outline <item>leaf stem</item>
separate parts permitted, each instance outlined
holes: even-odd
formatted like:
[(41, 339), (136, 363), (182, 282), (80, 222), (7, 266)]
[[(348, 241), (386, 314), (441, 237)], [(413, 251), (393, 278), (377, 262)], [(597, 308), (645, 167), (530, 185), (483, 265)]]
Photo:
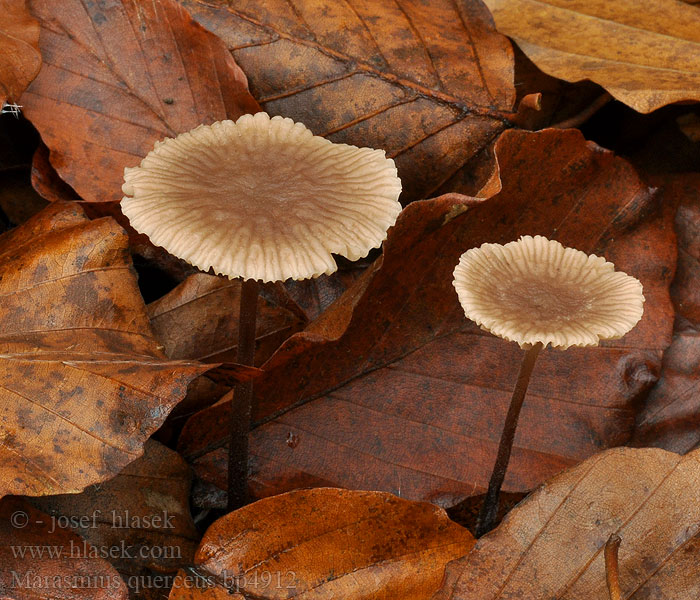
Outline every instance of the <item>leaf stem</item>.
[(619, 570), (618, 553), (621, 542), (620, 536), (613, 532), (605, 545), (604, 553), (606, 573), (607, 584), (609, 592), (610, 600), (622, 600), (622, 595), (619, 580)]
[(494, 526), (497, 517), (500, 492), (504, 480), (508, 465), (519, 417), (531, 375), (537, 358), (543, 346), (540, 342), (531, 346), (525, 351), (505, 422), (493, 470), (486, 495), (477, 520), (476, 531), (477, 538), (489, 532)]
[[(228, 476), (228, 494), (227, 507), (230, 512), (248, 504), (248, 440), (250, 429), (253, 393), (253, 380), (236, 384), (231, 404)], [(257, 279), (242, 280), (239, 320), (239, 332), (237, 352), (237, 362), (247, 366), (254, 366), (258, 287)]]

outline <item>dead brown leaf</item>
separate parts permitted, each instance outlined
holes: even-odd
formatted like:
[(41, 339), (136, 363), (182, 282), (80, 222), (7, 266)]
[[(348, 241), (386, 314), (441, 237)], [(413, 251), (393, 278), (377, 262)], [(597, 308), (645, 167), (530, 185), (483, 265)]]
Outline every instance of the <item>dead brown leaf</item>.
[(151, 332), (144, 304), (139, 293), (124, 231), (110, 219), (88, 221), (77, 204), (56, 203), (0, 238), (0, 320), (4, 325), (0, 337), (0, 472), (0, 494), (42, 495), (80, 491), (88, 485), (112, 477), (141, 454), (144, 441), (159, 427), (175, 404), (184, 396), (190, 380), (210, 368), (193, 362), (167, 361)]
[(132, 597), (141, 598), (141, 592), (168, 594), (167, 579), (158, 576), (192, 563), (197, 545), (200, 538), (189, 511), (189, 494), (191, 483), (191, 470), (178, 454), (153, 440), (148, 440), (144, 446), (144, 455), (126, 467), (114, 479), (90, 487), (80, 494), (58, 495), (32, 499), (31, 503), (61, 523), (70, 523), (74, 531), (97, 548), (104, 549), (108, 559), (131, 589)]
[(623, 599), (675, 600), (696, 598), (700, 593), (700, 540), (698, 533), (700, 510), (697, 494), (700, 484), (700, 454), (696, 452), (684, 457), (663, 450), (618, 448), (597, 455), (546, 483), (512, 511), (495, 531), (480, 539), (470, 554), (448, 565), (442, 587), (432, 600), (486, 600), (535, 598), (585, 600), (608, 598), (603, 549), (610, 535), (616, 532), (622, 539), (619, 554), (620, 581)]
[(41, 66), (41, 56), (39, 52), (39, 24), (31, 15), (27, 9), (26, 0), (0, 0), (0, 14), (2, 18), (0, 25), (0, 108), (6, 102), (17, 103), (22, 93), (38, 73)]
[[(452, 273), (461, 253), (484, 242), (506, 243), (523, 234), (541, 234), (587, 252), (602, 255), (643, 282), (646, 299), (644, 318), (626, 338), (596, 348), (544, 351), (534, 372), (525, 404), (505, 485), (507, 491), (527, 491), (554, 474), (607, 447), (625, 443), (630, 437), (641, 396), (658, 377), (662, 352), (670, 342), (673, 316), (668, 290), (675, 262), (675, 239), (672, 229), (672, 208), (660, 206), (653, 193), (626, 162), (584, 140), (578, 131), (547, 130), (536, 133), (507, 131), (496, 146), (503, 191), (481, 202), (455, 195), (415, 203), (406, 207), (384, 245), (384, 255), (326, 313), (303, 332), (290, 337), (263, 367), (265, 373), (256, 383), (258, 427), (251, 433), (251, 490), (257, 497), (309, 485), (385, 490), (409, 498), (450, 506), (486, 488), (521, 357), (519, 347), (489, 335), (467, 322), (452, 285)], [(180, 448), (202, 478), (226, 490), (225, 420), (228, 407), (224, 402), (191, 418), (180, 439)]]
[(40, 598), (55, 600), (125, 600), (129, 597), (127, 588), (115, 569), (99, 555), (99, 549), (92, 546), (71, 530), (61, 527), (48, 515), (36, 509), (20, 498), (7, 497), (0, 500), (0, 596), (5, 600), (32, 600)]
[(306, 124), (315, 134), (326, 136), (331, 141), (385, 149), (396, 162), (403, 185), (402, 202), (406, 202), (453, 190), (476, 192), (492, 171), (492, 161), (486, 149), (509, 124), (515, 97), (512, 50), (508, 40), (494, 31), (488, 13), (478, 0), (433, 0), (429, 3), (416, 1), (378, 1), (354, 0), (331, 3), (321, 0), (299, 2), (246, 0), (234, 3), (221, 0), (179, 0), (200, 23), (222, 38), (248, 76), (253, 94), (267, 112), (286, 116)]
[(700, 101), (700, 11), (675, 0), (620, 0), (616, 2), (601, 0), (483, 0), (491, 11), (499, 31), (513, 39), (531, 60), (546, 73), (568, 81), (592, 80), (601, 85), (616, 98), (638, 111), (647, 113), (670, 103), (688, 100)]
[(137, 165), (157, 140), (189, 130), (198, 125), (257, 111), (259, 107), (248, 91), (246, 78), (222, 42), (192, 21), (188, 14), (172, 0), (122, 0), (106, 5), (75, 0), (30, 0), (31, 11), (41, 24), (41, 51), (44, 61), (40, 73), (21, 98), (24, 112), (37, 128), (51, 152), (50, 159), (59, 174), (85, 201), (120, 201), (124, 167)]
[(192, 573), (182, 572), (170, 596), (171, 600), (213, 598), (255, 598), (261, 600), (291, 598), (327, 598), (361, 600), (428, 600), (437, 589), (447, 562), (468, 552), (475, 540), (467, 530), (450, 521), (444, 511), (432, 505), (407, 501), (385, 493), (323, 489), (301, 490), (263, 500), (226, 515), (214, 523), (205, 534), (195, 559), (196, 573), (212, 582), (209, 587), (186, 586), (185, 576), (193, 583)]

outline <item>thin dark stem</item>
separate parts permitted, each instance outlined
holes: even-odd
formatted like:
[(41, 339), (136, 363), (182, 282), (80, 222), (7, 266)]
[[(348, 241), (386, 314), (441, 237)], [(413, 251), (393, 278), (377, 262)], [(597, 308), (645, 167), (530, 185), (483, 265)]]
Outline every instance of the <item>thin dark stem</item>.
[(597, 98), (588, 106), (579, 113), (570, 118), (548, 126), (551, 128), (563, 129), (579, 127), (589, 119), (604, 106), (610, 102), (613, 98), (607, 91)]
[(542, 347), (542, 343), (537, 343), (526, 350), (524, 355), (506, 419), (499, 446), (497, 455), (486, 496), (478, 517), (476, 528), (477, 537), (489, 532), (493, 527), (497, 517), (500, 492), (504, 480), (508, 465), (520, 413), (526, 393), (531, 374), (540, 351)]
[(619, 580), (619, 572), (618, 553), (621, 540), (619, 535), (612, 533), (605, 546), (604, 553), (607, 584), (609, 592), (610, 600), (622, 600), (622, 595)]
[[(235, 510), (247, 504), (248, 500), (247, 482), (248, 464), (248, 438), (250, 430), (253, 390), (253, 380), (235, 385), (231, 408), (228, 477), (228, 511)], [(258, 292), (258, 281), (251, 279), (242, 281), (239, 320), (239, 333), (237, 353), (237, 363), (253, 367), (255, 352), (255, 338)]]

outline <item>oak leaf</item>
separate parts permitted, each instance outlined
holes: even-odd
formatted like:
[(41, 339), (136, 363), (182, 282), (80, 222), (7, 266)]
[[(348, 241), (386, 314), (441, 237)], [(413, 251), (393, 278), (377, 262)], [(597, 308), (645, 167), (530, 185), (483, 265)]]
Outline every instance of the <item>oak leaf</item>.
[(477, 190), (492, 171), (492, 161), (486, 149), (509, 124), (515, 98), (512, 49), (507, 39), (495, 32), (487, 12), (478, 0), (388, 1), (353, 0), (331, 3), (320, 0), (258, 2), (253, 0), (232, 3), (219, 0), (179, 0), (200, 23), (222, 38), (248, 76), (252, 92), (265, 111), (303, 122), (315, 133), (336, 142), (384, 149), (396, 162), (403, 185), (402, 202), (406, 202), (457, 189)]
[(141, 455), (143, 443), (162, 423), (172, 408), (185, 394), (189, 381), (210, 367), (191, 362), (167, 360), (153, 337), (131, 262), (125, 232), (109, 218), (90, 222), (77, 204), (54, 203), (21, 226), (0, 236), (0, 321), (4, 324), (0, 336), (0, 494), (46, 495), (81, 491), (85, 486), (110, 478)]
[(17, 103), (22, 93), (39, 71), (41, 64), (41, 56), (39, 52), (39, 24), (29, 13), (26, 0), (0, 0), (0, 14), (2, 18), (0, 25), (0, 108), (7, 102)]
[[(607, 447), (625, 443), (630, 438), (640, 398), (657, 378), (663, 351), (670, 343), (673, 315), (668, 289), (675, 262), (675, 240), (671, 226), (672, 208), (658, 204), (656, 196), (625, 161), (585, 140), (578, 131), (545, 130), (537, 133), (507, 131), (495, 146), (503, 190), (483, 202), (455, 195), (413, 203), (404, 210), (384, 245), (384, 254), (335, 304), (303, 332), (290, 337), (263, 367), (264, 375), (256, 381), (257, 427), (251, 434), (251, 487), (257, 497), (301, 486), (318, 485), (389, 491), (413, 500), (428, 500), (448, 507), (486, 488), (522, 353), (516, 345), (493, 337), (467, 322), (452, 285), (454, 267), (463, 251), (486, 242), (506, 243), (524, 234), (543, 235), (584, 251), (605, 256), (621, 270), (642, 280), (646, 298), (644, 318), (623, 340), (606, 342), (600, 347), (544, 351), (533, 374), (505, 484), (506, 491), (527, 491), (552, 475)], [(202, 478), (225, 489), (225, 402), (192, 416), (181, 436), (180, 448)]]
[(28, 600), (36, 598), (49, 598), (53, 600), (125, 600), (129, 598), (127, 587), (115, 569), (100, 554), (100, 548), (94, 547), (69, 529), (63, 527), (48, 515), (31, 506), (23, 498), (7, 497), (0, 500), (0, 589), (2, 600)]
[(613, 532), (622, 538), (619, 554), (619, 569), (622, 597), (630, 600), (696, 598), (700, 593), (700, 546), (699, 527), (700, 453), (694, 452), (684, 457), (663, 450), (618, 448), (601, 453), (550, 480), (510, 512), (498, 528), (479, 540), (470, 554), (448, 565), (442, 587), (432, 600), (483, 600), (535, 598), (584, 600), (608, 598), (603, 551), (606, 542)]
[(124, 168), (138, 165), (157, 140), (187, 131), (199, 125), (258, 111), (259, 107), (248, 91), (246, 78), (222, 42), (192, 21), (187, 12), (172, 0), (122, 0), (105, 5), (74, 0), (30, 0), (31, 11), (42, 25), (40, 44), (43, 61), (41, 72), (21, 97), (24, 112), (38, 130), (51, 152), (50, 159), (59, 174), (84, 200), (98, 202), (121, 200)]
[(207, 530), (195, 557), (195, 573), (210, 585), (197, 588), (191, 575), (187, 586), (187, 572), (181, 572), (170, 596), (171, 600), (222, 598), (273, 600), (293, 597), (365, 600), (428, 600), (438, 588), (446, 563), (467, 553), (474, 544), (474, 538), (467, 530), (449, 520), (443, 510), (428, 504), (411, 502), (381, 492), (357, 492), (327, 488), (296, 491), (260, 501), (222, 517)]
[(700, 11), (675, 0), (620, 0), (612, 3), (604, 0), (483, 0), (491, 11), (498, 31), (512, 38), (531, 60), (546, 73), (573, 82), (588, 79), (600, 84), (616, 98), (638, 111), (646, 113), (671, 103), (688, 100), (700, 101)]

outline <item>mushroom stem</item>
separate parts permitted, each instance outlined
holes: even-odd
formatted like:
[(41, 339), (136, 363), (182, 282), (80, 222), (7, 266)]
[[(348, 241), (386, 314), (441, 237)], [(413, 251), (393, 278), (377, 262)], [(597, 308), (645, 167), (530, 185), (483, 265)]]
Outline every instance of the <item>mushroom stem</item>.
[(619, 535), (612, 533), (605, 546), (604, 553), (606, 573), (607, 584), (609, 592), (610, 600), (621, 600), (622, 596), (619, 580), (619, 570), (618, 553), (621, 540)]
[[(248, 439), (250, 430), (253, 394), (253, 380), (236, 384), (231, 405), (228, 476), (228, 498), (227, 507), (229, 511), (238, 509), (248, 503)], [(254, 279), (242, 280), (239, 319), (239, 332), (237, 352), (237, 362), (247, 366), (254, 366), (256, 325), (258, 290), (258, 282)]]
[(500, 492), (504, 480), (508, 465), (519, 417), (531, 375), (537, 358), (543, 346), (540, 341), (530, 347), (525, 351), (503, 430), (496, 459), (486, 495), (477, 520), (476, 531), (477, 537), (489, 532), (493, 527), (497, 517)]

